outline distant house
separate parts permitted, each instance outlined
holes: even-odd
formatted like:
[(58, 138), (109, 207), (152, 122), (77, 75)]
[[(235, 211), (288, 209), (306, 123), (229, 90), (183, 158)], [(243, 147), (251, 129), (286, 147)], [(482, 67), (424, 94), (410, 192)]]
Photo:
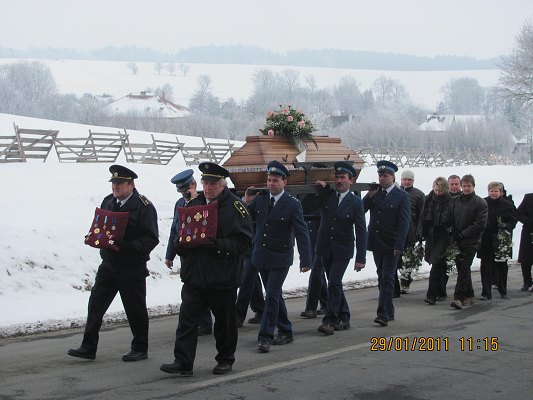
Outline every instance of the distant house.
[(469, 124), (486, 124), (486, 115), (444, 115), (432, 114), (427, 116), (426, 121), (419, 125), (417, 130), (420, 131), (445, 132), (450, 130), (453, 126), (461, 125), (467, 128)]
[(137, 116), (142, 116), (148, 118), (164, 118), (169, 119), (190, 116), (191, 112), (185, 107), (174, 103), (166, 99), (163, 94), (162, 96), (157, 95), (143, 91), (139, 93), (131, 93), (122, 97), (106, 106), (106, 110), (111, 114), (134, 114)]

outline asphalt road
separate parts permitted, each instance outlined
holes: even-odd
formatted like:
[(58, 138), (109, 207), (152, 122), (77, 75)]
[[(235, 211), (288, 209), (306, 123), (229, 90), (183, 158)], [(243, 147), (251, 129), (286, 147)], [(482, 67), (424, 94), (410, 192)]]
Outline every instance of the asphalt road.
[[(350, 290), (346, 295), (352, 311), (351, 329), (327, 337), (317, 332), (320, 320), (304, 320), (297, 317), (304, 307), (304, 299), (294, 299), (287, 302), (294, 329), (295, 342), (287, 345), (272, 347), (270, 353), (258, 354), (255, 350), (258, 326), (246, 324), (241, 330), (234, 368), (230, 374), (219, 376), (212, 375), (215, 352), (213, 337), (200, 337), (193, 378), (186, 378), (163, 373), (158, 369), (161, 363), (173, 361), (172, 352), (177, 316), (151, 320), (149, 359), (128, 364), (121, 361), (121, 355), (129, 349), (131, 334), (127, 325), (114, 326), (101, 331), (100, 347), (95, 361), (81, 360), (67, 356), (66, 349), (79, 346), (82, 337), (79, 330), (27, 338), (0, 341), (0, 399), (211, 399), (332, 399), (410, 399), (531, 399), (533, 395), (533, 294), (519, 291), (522, 282), (519, 266), (509, 270), (509, 299), (500, 299), (496, 292), (491, 302), (479, 302), (460, 311), (451, 308), (448, 301), (431, 306), (424, 303), (427, 280), (413, 282), (411, 293), (395, 300), (396, 320), (387, 327), (380, 327), (373, 323), (377, 301), (377, 288)], [(479, 298), (481, 286), (478, 273), (473, 273), (474, 287)], [(447, 292), (452, 295), (455, 279), (451, 279)]]

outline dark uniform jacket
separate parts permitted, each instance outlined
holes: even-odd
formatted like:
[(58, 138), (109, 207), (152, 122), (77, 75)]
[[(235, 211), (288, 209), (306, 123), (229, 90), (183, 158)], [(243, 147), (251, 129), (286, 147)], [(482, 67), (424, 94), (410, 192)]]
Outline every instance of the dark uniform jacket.
[(259, 194), (249, 207), (251, 213), (256, 225), (254, 244), (252, 255), (252, 263), (260, 269), (287, 268), (293, 264), (295, 239), (296, 237), (300, 259), (300, 267), (312, 267), (312, 253), (308, 228), (303, 216), (303, 207), (297, 199), (285, 192), (278, 200), (270, 213), (268, 211), (270, 203), (270, 194)]
[(409, 197), (411, 208), (411, 227), (410, 225), (407, 241), (407, 245), (414, 245), (421, 236), (421, 217), (425, 199), (425, 196), (423, 192), (417, 188), (413, 187), (403, 188), (409, 195)]
[[(239, 287), (242, 281), (243, 257), (252, 244), (252, 228), (250, 215), (245, 205), (226, 187), (217, 199), (218, 207), (217, 233), (214, 243), (186, 249), (176, 245), (176, 253), (181, 256), (181, 278), (184, 283), (200, 287), (209, 287), (225, 289)], [(208, 204), (202, 192), (198, 197), (191, 201), (188, 206)]]
[(425, 261), (431, 264), (441, 264), (445, 262), (445, 252), (447, 248), (452, 242), (452, 238), (447, 228), (444, 224), (444, 219), (453, 196), (448, 193), (438, 196), (432, 191), (426, 197), (421, 218), (422, 232), (422, 236), (425, 241)]
[(445, 223), (447, 227), (451, 228), (464, 237), (458, 244), (460, 250), (477, 250), (480, 246), (482, 234), (487, 224), (488, 212), (486, 200), (476, 195), (473, 191), (473, 193), (466, 195), (464, 193), (453, 198), (445, 218)]
[(356, 262), (366, 264), (366, 250), (367, 242), (366, 221), (361, 198), (352, 192), (347, 193), (338, 206), (337, 203), (337, 191), (327, 187), (319, 196), (322, 200), (321, 215), (321, 220), (317, 239), (316, 250), (317, 255), (323, 257), (331, 256), (333, 260), (345, 260), (353, 258), (355, 246), (357, 248), (356, 255)]
[[(97, 273), (102, 276), (110, 276), (117, 279), (128, 280), (143, 279), (149, 275), (146, 263), (150, 259), (149, 255), (159, 242), (158, 233), (157, 213), (155, 208), (151, 202), (145, 197), (141, 195), (134, 189), (133, 194), (124, 205), (120, 208), (120, 212), (128, 212), (129, 216), (124, 239), (115, 242), (119, 247), (119, 252), (109, 249), (101, 249), (100, 254), (103, 260)], [(103, 199), (100, 208), (114, 212), (115, 199), (111, 193)]]
[[(487, 203), (488, 209), (488, 220), (487, 225), (483, 233), (480, 247), (477, 254), (477, 258), (494, 259), (496, 249), (493, 247), (494, 239), (500, 229), (504, 229), (512, 234), (513, 231), (517, 223), (517, 218), (516, 209), (513, 202), (502, 197), (496, 200), (487, 197), (484, 199)], [(499, 228), (498, 224), (499, 219), (506, 227)], [(512, 248), (508, 256), (512, 257)]]
[(368, 227), (368, 250), (384, 254), (392, 254), (394, 250), (404, 250), (407, 237), (411, 221), (411, 211), (409, 198), (406, 192), (394, 186), (384, 199), (381, 198), (381, 193), (379, 192), (372, 197), (366, 195), (363, 200), (365, 212), (370, 210), (370, 221)]
[(533, 263), (533, 193), (525, 194), (525, 195), (517, 210), (518, 220), (523, 224), (522, 228), (519, 251), (518, 262), (525, 265), (532, 265)]

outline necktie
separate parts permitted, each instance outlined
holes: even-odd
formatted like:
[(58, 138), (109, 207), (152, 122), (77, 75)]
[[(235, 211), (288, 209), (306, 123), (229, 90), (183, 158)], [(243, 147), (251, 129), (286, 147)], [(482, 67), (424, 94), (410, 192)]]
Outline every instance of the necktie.
[(338, 206), (341, 200), (341, 194), (339, 193), (337, 193), (337, 204)]
[(115, 211), (119, 211), (121, 206), (121, 204), (120, 200), (116, 200), (116, 201), (114, 205), (114, 209)]
[(276, 198), (272, 197), (271, 196), (270, 201), (268, 212), (269, 213), (271, 212), (274, 206), (275, 200), (275, 199)]
[(382, 189), (382, 194), (381, 192), (382, 200), (385, 199), (386, 195), (387, 197), (387, 193), (386, 189)]

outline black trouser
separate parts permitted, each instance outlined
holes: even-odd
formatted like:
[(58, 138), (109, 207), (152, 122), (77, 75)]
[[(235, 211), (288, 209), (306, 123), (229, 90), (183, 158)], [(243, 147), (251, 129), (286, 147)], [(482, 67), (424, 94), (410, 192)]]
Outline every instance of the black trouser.
[(135, 351), (147, 351), (148, 347), (148, 335), (149, 323), (146, 305), (146, 280), (120, 280), (109, 277), (97, 276), (89, 298), (88, 309), (88, 313), (86, 325), (82, 343), (82, 347), (90, 351), (96, 352), (98, 345), (99, 337), (99, 333), (104, 315), (118, 292), (120, 294), (122, 301), (133, 337), (131, 344), (131, 349)]
[(524, 286), (529, 287), (533, 286), (532, 273), (532, 265), (523, 263), (521, 265), (521, 269), (523, 278)]
[(309, 276), (307, 297), (305, 311), (309, 310), (316, 311), (320, 300), (320, 309), (326, 309), (328, 300), (328, 286), (324, 270), (320, 256), (314, 256), (313, 265)]
[(483, 290), (481, 295), (488, 298), (492, 297), (491, 293), (493, 278), (495, 274), (498, 288), (498, 292), (502, 295), (507, 295), (507, 284), (508, 266), (507, 262), (497, 262), (490, 258), (484, 259), (483, 257), (480, 264), (482, 284)]
[(263, 314), (265, 303), (263, 293), (263, 285), (256, 266), (251, 263), (251, 259), (247, 257), (244, 261), (243, 269), (244, 273), (243, 281), (239, 289), (236, 305), (237, 320), (244, 323), (246, 316), (249, 305), (255, 313)]
[(180, 309), (178, 326), (176, 330), (176, 338), (174, 350), (175, 362), (180, 364), (185, 369), (193, 369), (198, 337), (198, 319), (205, 311), (206, 307), (209, 307), (214, 316), (214, 335), (218, 352), (215, 358), (218, 362), (227, 362), (231, 364), (236, 360), (234, 354), (236, 349), (238, 336), (235, 306), (237, 294), (237, 289), (199, 288), (184, 282), (181, 293), (182, 302)]
[(458, 272), (455, 288), (454, 295), (454, 299), (457, 299), (463, 301), (467, 298), (474, 297), (474, 292), (472, 284), (471, 275), (471, 267), (476, 251), (475, 249), (467, 249), (465, 250), (461, 250), (461, 252), (456, 258), (457, 274)]
[(448, 277), (446, 273), (447, 271), (446, 264), (442, 263), (434, 263), (431, 267), (429, 278), (428, 290), (426, 296), (426, 297), (434, 300), (438, 297), (446, 297), (446, 285)]

